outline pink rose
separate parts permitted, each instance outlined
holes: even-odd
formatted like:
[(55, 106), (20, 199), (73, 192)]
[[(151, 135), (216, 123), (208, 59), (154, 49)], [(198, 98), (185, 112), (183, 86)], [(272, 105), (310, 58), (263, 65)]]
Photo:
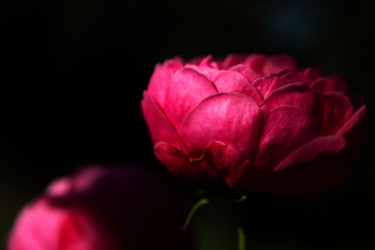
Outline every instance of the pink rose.
[(236, 190), (247, 191), (261, 191), (284, 196), (310, 195), (326, 191), (338, 185), (345, 177), (353, 164), (364, 137), (363, 130), (365, 106), (355, 107), (347, 95), (347, 85), (343, 78), (335, 75), (323, 77), (320, 71), (312, 68), (298, 69), (293, 58), (286, 55), (267, 56), (258, 54), (250, 55), (229, 55), (223, 60), (213, 60), (211, 56), (186, 62), (179, 58), (174, 58), (156, 66), (141, 104), (144, 117), (149, 129), (154, 146), (154, 154), (172, 173), (187, 180), (198, 181), (217, 180)]
[(8, 242), (8, 250), (111, 250), (130, 249), (134, 250), (147, 249), (187, 249), (185, 235), (180, 228), (184, 224), (185, 215), (175, 193), (165, 183), (161, 177), (154, 173), (132, 167), (122, 168), (116, 168), (90, 167), (70, 177), (62, 178), (52, 183), (47, 190), (45, 194), (24, 208), (16, 220)]

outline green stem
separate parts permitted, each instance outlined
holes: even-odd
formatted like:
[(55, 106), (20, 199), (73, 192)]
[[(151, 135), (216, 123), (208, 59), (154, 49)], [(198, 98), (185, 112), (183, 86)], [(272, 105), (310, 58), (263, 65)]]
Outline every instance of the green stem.
[(190, 211), (187, 217), (183, 227), (182, 228), (183, 231), (186, 231), (191, 221), (191, 220), (196, 212), (200, 207), (209, 203), (209, 200), (205, 198), (202, 198), (196, 203)]
[(244, 231), (242, 227), (240, 225), (238, 228), (238, 250), (246, 250), (246, 239)]

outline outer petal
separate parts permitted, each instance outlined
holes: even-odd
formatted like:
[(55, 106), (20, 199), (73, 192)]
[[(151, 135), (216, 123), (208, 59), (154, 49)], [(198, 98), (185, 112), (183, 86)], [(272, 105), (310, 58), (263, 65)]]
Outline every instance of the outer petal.
[(265, 121), (264, 130), (260, 141), (258, 153), (254, 164), (256, 168), (268, 168), (261, 171), (268, 171), (270, 167), (274, 166), (298, 148), (319, 135), (318, 125), (313, 117), (301, 110), (296, 108), (286, 106), (282, 106), (273, 110), (271, 110)]
[(322, 93), (333, 92), (339, 92), (346, 95), (347, 93), (347, 84), (345, 78), (336, 75), (332, 75), (332, 76), (324, 78), (320, 78), (312, 83), (311, 87), (322, 92)]
[(151, 77), (148, 89), (149, 94), (154, 98), (161, 107), (164, 107), (166, 102), (166, 94), (169, 88), (174, 74), (178, 69), (182, 68), (183, 64), (182, 60), (178, 58), (165, 61), (164, 64), (157, 64), (153, 73)]
[(197, 104), (205, 98), (216, 93), (217, 92), (213, 84), (203, 75), (199, 73), (194, 70), (186, 68), (183, 68), (176, 72), (173, 78), (169, 91), (166, 96), (168, 103), (167, 102), (164, 108), (164, 111), (166, 115), (178, 131), (182, 121), (185, 117), (187, 113), (191, 110), (196, 107)]
[(264, 99), (268, 98), (268, 97), (272, 92), (281, 87), (287, 84), (288, 82), (285, 81), (274, 75), (270, 75), (263, 77), (259, 78), (253, 82), (254, 87), (262, 94), (263, 98)]
[(150, 133), (152, 141), (155, 144), (161, 141), (164, 141), (178, 146), (184, 148), (182, 143), (176, 132), (176, 131), (172, 124), (171, 124), (150, 95), (146, 92), (144, 92), (144, 96), (141, 105), (142, 112)]
[(203, 101), (193, 110), (186, 117), (181, 127), (180, 135), (189, 149), (192, 156), (197, 157), (201, 156), (208, 145), (214, 141), (220, 141), (231, 146), (237, 151), (244, 155), (247, 159), (251, 159), (257, 147), (261, 127), (263, 123), (259, 108), (255, 101), (245, 95), (237, 94), (227, 94), (219, 93), (209, 97)]
[(315, 99), (316, 95), (314, 91), (313, 91), (307, 86), (303, 83), (291, 83), (287, 85), (277, 89), (270, 94), (261, 104), (261, 106), (267, 105), (270, 110), (274, 109), (281, 106), (292, 106), (304, 110), (310, 114), (313, 112)]
[(246, 167), (249, 162), (239, 153), (234, 149), (228, 145), (219, 141), (215, 141), (210, 144), (205, 151), (200, 164), (203, 169), (204, 169), (217, 179), (227, 183), (228, 186), (232, 187), (236, 185), (239, 180), (243, 178), (243, 173)]
[(199, 66), (191, 64), (188, 64), (183, 67), (188, 68), (189, 68), (194, 70), (205, 76), (208, 80), (212, 81), (221, 71), (215, 68), (210, 67), (206, 66)]
[(311, 85), (311, 83), (322, 77), (322, 74), (320, 70), (318, 69), (312, 68), (308, 68), (302, 71), (296, 71), (296, 70), (281, 72), (282, 73), (280, 76), (284, 81), (293, 82), (303, 82), (309, 86)]
[(295, 70), (296, 68), (296, 64), (295, 60), (291, 57), (287, 56), (289, 55), (281, 54), (283, 55), (277, 55), (268, 57), (264, 64), (264, 65), (262, 69), (262, 73), (265, 75), (275, 73), (277, 73), (283, 70)]
[(263, 76), (257, 73), (249, 67), (243, 64), (238, 64), (240, 65), (236, 65), (228, 69), (228, 71), (232, 71), (237, 72), (244, 76), (250, 83), (252, 83), (261, 77)]
[(167, 167), (170, 172), (179, 177), (191, 181), (202, 181), (212, 179), (199, 166), (199, 164), (195, 162), (191, 159), (181, 150), (174, 145), (163, 142), (160, 142), (154, 146), (154, 152), (156, 156), (161, 163)]
[(265, 183), (265, 191), (282, 196), (291, 196), (312, 195), (326, 191), (336, 186), (341, 181), (342, 177), (340, 166), (341, 158), (340, 154), (345, 147), (345, 141), (343, 137), (334, 135), (316, 138), (307, 144), (297, 150), (284, 160), (275, 168), (273, 173), (267, 179)]
[(232, 71), (223, 71), (217, 75), (213, 81), (215, 85), (218, 92), (227, 93), (238, 93), (243, 94), (253, 99), (256, 103), (260, 103), (261, 102), (261, 98), (258, 92), (254, 86), (243, 76), (239, 73)]
[(284, 70), (295, 70), (296, 68), (296, 64), (294, 59), (284, 54), (280, 55), (271, 56), (267, 56), (259, 54), (253, 54), (248, 57), (244, 64), (245, 64), (252, 68), (256, 73), (264, 75), (273, 74), (278, 73)]
[(242, 64), (243, 64), (247, 57), (247, 55), (239, 54), (231, 54), (227, 56), (221, 64), (220, 67), (225, 70), (230, 68), (231, 67), (235, 65)]
[(318, 120), (322, 126), (324, 134), (328, 135), (331, 134), (335, 134), (339, 128), (341, 128), (346, 121), (351, 117), (353, 110), (352, 104), (351, 104), (349, 99), (344, 95), (340, 93), (334, 92), (329, 92), (329, 93), (321, 95), (318, 99), (316, 110), (316, 116)]

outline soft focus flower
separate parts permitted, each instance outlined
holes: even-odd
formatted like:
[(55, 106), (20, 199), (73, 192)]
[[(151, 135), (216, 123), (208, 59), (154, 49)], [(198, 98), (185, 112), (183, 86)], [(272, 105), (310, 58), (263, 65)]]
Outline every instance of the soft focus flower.
[(181, 229), (185, 215), (175, 193), (170, 188), (161, 177), (154, 173), (134, 167), (116, 168), (91, 167), (81, 171), (70, 177), (59, 179), (51, 184), (44, 195), (24, 208), (18, 217), (10, 236), (8, 244), (8, 250), (79, 250), (156, 249), (187, 249), (184, 234)]
[(174, 174), (185, 179), (195, 181), (215, 180), (225, 183), (233, 189), (247, 191), (263, 191), (284, 196), (294, 196), (321, 193), (338, 185), (344, 178), (352, 166), (364, 137), (363, 128), (365, 109), (364, 105), (356, 107), (347, 95), (347, 85), (343, 78), (335, 75), (323, 77), (320, 71), (314, 68), (298, 69), (293, 58), (286, 55), (267, 56), (258, 54), (251, 55), (229, 55), (223, 60), (213, 60), (211, 56), (186, 62), (178, 57), (157, 65), (141, 103), (142, 111), (150, 132), (156, 157)]

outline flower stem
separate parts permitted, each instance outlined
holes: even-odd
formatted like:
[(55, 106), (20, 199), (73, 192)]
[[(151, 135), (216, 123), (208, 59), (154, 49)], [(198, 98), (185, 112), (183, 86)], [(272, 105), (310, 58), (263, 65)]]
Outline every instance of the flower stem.
[(246, 239), (244, 231), (242, 227), (240, 225), (238, 228), (238, 250), (246, 250)]
[(209, 202), (210, 201), (206, 198), (202, 198), (196, 203), (190, 211), (187, 217), (183, 227), (182, 228), (183, 231), (186, 231), (191, 221), (191, 220), (198, 209), (204, 205), (208, 204)]

